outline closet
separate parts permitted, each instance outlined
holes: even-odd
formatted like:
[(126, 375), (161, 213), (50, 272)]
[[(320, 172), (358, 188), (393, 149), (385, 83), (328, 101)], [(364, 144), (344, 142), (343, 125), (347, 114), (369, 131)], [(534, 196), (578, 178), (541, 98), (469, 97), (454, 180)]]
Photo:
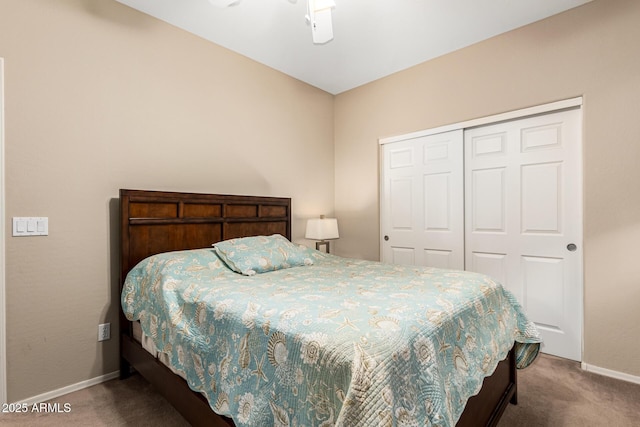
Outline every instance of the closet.
[(382, 140), (380, 201), (381, 225), (381, 261), (386, 262), (468, 270), (487, 274), (502, 284), (516, 296), (529, 316), (536, 324), (544, 340), (542, 351), (577, 361), (582, 359), (582, 239), (581, 110), (578, 101), (569, 104), (545, 106), (433, 130)]

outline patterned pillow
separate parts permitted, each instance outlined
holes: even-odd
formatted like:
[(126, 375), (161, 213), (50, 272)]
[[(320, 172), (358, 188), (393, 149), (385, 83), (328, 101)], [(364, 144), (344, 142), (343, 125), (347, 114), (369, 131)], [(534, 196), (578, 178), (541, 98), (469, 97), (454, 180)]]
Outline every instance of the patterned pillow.
[(259, 236), (231, 239), (213, 244), (214, 249), (218, 256), (235, 272), (250, 276), (260, 273), (297, 266), (312, 265), (313, 261), (309, 256), (309, 252), (291, 242), (281, 235), (276, 234), (269, 236)]

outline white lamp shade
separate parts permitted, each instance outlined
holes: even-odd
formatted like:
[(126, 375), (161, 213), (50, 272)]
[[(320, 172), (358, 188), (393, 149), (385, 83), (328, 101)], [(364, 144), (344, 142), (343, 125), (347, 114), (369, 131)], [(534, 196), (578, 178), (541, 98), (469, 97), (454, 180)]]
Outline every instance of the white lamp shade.
[(308, 220), (306, 229), (305, 238), (316, 240), (323, 240), (338, 239), (339, 237), (337, 219), (333, 218), (318, 218)]

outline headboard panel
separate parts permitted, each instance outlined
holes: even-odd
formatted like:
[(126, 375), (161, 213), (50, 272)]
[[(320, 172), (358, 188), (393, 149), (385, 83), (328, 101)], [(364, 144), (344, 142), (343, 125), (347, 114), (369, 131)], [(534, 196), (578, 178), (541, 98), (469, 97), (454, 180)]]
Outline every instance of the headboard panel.
[(291, 240), (291, 198), (186, 193), (120, 189), (121, 231), (121, 286), (127, 274), (138, 262), (147, 257), (162, 252), (210, 247), (213, 243), (232, 238), (260, 235), (281, 234)]

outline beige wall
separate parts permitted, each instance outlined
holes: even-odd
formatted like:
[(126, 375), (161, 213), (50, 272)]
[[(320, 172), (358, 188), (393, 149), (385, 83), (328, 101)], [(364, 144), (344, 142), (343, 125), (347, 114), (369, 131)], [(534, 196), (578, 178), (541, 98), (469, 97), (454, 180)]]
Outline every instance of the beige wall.
[[(293, 197), (293, 240), (303, 241), (305, 219), (321, 213), (333, 213), (333, 96), (140, 13), (111, 0), (0, 0), (0, 57), (5, 57), (6, 145), (6, 256), (7, 376), (9, 401), (20, 400), (117, 370), (117, 337), (105, 343), (97, 343), (97, 324), (110, 321), (115, 336), (119, 300), (114, 288), (118, 279), (117, 238), (114, 215), (119, 188), (266, 195)], [(16, 216), (49, 216), (49, 237), (12, 238), (9, 218)]]
[(577, 96), (584, 96), (584, 221), (585, 281), (584, 362), (637, 376), (640, 372), (640, 270), (638, 243), (640, 239), (640, 56), (640, 2), (633, 0), (596, 0), (589, 4), (428, 62), (337, 96), (335, 103), (335, 205), (341, 228), (341, 238), (335, 246), (341, 255), (379, 259), (379, 138), (412, 132)]

